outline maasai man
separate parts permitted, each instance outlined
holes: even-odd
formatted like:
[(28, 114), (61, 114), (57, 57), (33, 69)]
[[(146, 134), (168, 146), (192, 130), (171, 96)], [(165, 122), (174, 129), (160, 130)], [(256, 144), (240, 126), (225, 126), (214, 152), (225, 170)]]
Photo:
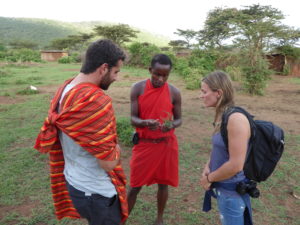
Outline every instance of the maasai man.
[(36, 141), (35, 148), (41, 152), (50, 154), (50, 169), (51, 185), (56, 215), (59, 220), (65, 217), (74, 218), (86, 218), (90, 225), (118, 225), (128, 217), (128, 209), (125, 186), (126, 185), (125, 176), (120, 161), (120, 147), (117, 142), (116, 123), (111, 98), (102, 91), (108, 89), (111, 83), (115, 81), (125, 58), (123, 51), (110, 40), (98, 40), (90, 45), (86, 52), (85, 60), (79, 73), (76, 77), (65, 82), (63, 86), (57, 91), (51, 103), (47, 118)]
[(167, 82), (172, 67), (172, 63), (169, 57), (163, 54), (159, 54), (153, 57), (149, 71), (152, 78), (141, 81), (133, 85), (131, 92), (131, 122), (136, 128), (136, 133), (138, 136), (138, 143), (135, 144), (132, 151), (132, 156), (130, 164), (131, 171), (130, 176), (130, 189), (128, 195), (128, 201), (129, 213), (135, 205), (137, 196), (144, 185), (158, 184), (157, 201), (157, 217), (154, 224), (159, 225), (163, 225), (163, 214), (168, 197), (168, 185), (178, 187), (178, 146), (177, 139), (174, 133), (174, 128), (181, 126), (181, 95), (179, 90)]

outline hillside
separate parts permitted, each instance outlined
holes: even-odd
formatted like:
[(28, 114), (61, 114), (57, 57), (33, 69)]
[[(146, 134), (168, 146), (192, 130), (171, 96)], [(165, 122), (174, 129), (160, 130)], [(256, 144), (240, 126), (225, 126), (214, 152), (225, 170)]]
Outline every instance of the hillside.
[[(16, 18), (0, 17), (0, 42), (6, 44), (12, 41), (18, 40), (31, 41), (38, 44), (40, 48), (42, 48), (50, 44), (50, 42), (54, 39), (67, 37), (68, 35), (77, 34), (80, 32), (87, 33), (91, 33), (94, 26), (99, 25), (105, 25), (110, 23), (98, 21), (82, 22), (76, 22), (72, 23), (68, 22), (64, 22), (53, 20), (44, 19), (22, 18)], [(140, 31), (138, 38), (134, 41), (147, 42), (152, 43), (161, 46), (166, 46), (170, 40), (168, 38), (145, 31)]]

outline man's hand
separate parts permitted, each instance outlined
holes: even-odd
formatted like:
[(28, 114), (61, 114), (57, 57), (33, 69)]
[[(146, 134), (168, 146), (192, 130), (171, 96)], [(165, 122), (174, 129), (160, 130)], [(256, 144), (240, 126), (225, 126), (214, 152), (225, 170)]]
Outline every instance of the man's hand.
[(162, 132), (167, 132), (173, 129), (174, 127), (172, 122), (168, 122), (170, 123), (165, 123), (161, 125), (161, 128)]
[(159, 128), (160, 124), (158, 120), (150, 119), (146, 120), (145, 119), (146, 124), (146, 128), (147, 127), (151, 130), (157, 130)]

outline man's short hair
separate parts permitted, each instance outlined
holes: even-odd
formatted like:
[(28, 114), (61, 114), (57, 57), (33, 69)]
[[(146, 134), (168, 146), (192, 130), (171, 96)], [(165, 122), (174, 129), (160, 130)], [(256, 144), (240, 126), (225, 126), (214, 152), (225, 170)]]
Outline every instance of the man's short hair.
[(126, 56), (125, 55), (123, 51), (114, 43), (110, 40), (106, 39), (102, 39), (94, 42), (90, 44), (86, 52), (84, 61), (81, 68), (80, 72), (87, 74), (94, 72), (100, 66), (105, 63), (107, 63), (109, 67), (110, 68), (116, 66), (119, 60), (120, 60), (124, 61)]
[(151, 64), (152, 69), (154, 67), (156, 63), (158, 63), (164, 65), (170, 65), (170, 68), (172, 68), (172, 62), (170, 58), (168, 58), (170, 57), (164, 54), (159, 54), (155, 55), (152, 59)]

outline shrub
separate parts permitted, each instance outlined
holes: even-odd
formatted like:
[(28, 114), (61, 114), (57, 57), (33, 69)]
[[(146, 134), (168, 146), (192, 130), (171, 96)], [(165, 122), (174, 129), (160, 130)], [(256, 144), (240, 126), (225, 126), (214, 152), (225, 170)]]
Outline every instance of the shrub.
[(65, 64), (73, 63), (74, 62), (74, 58), (73, 58), (70, 56), (66, 56), (62, 57), (58, 59), (58, 63)]
[(205, 76), (206, 72), (205, 70), (197, 69), (192, 69), (191, 71), (185, 78), (186, 87), (188, 90), (192, 90), (199, 89), (201, 81), (203, 76)]
[(227, 66), (225, 70), (226, 73), (230, 76), (233, 81), (242, 81), (242, 68), (237, 66)]
[(16, 50), (10, 50), (6, 52), (4, 56), (0, 56), (6, 61), (13, 62), (42, 62), (39, 51), (37, 51), (29, 49), (18, 49)]
[(254, 65), (249, 65), (249, 64), (242, 67), (243, 73), (244, 74), (243, 85), (248, 93), (252, 94), (253, 95), (262, 95), (264, 94), (264, 90), (267, 84), (267, 80), (270, 79), (270, 75), (272, 74), (272, 70), (269, 69), (269, 66), (267, 61), (261, 56), (257, 56), (257, 59)]
[(145, 68), (149, 67), (152, 57), (156, 54), (160, 52), (160, 49), (155, 45), (147, 43), (142, 43), (134, 42), (136, 43), (132, 43), (128, 48), (128, 49), (130, 53), (129, 64), (139, 66), (145, 67)]
[(190, 69), (188, 59), (184, 58), (178, 58), (174, 64), (174, 69), (178, 74), (184, 78), (190, 74), (191, 72), (191, 67)]
[(124, 145), (129, 147), (132, 146), (132, 142), (131, 141), (132, 135), (134, 131), (134, 129), (131, 124), (130, 118), (126, 117), (120, 117), (118, 118), (117, 119), (117, 132), (119, 141)]

